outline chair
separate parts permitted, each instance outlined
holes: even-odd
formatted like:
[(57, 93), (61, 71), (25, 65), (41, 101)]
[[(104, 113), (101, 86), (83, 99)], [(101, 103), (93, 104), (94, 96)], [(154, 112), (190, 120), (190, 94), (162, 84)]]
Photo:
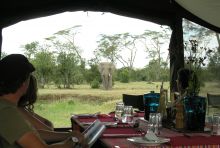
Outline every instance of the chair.
[(124, 105), (130, 105), (134, 107), (132, 108), (136, 108), (140, 110), (140, 111), (144, 111), (144, 108), (143, 95), (137, 95), (123, 94), (123, 99)]
[(70, 127), (61, 127), (57, 128), (54, 128), (54, 131), (59, 132), (68, 132), (72, 131), (72, 128)]
[(209, 108), (220, 108), (220, 94), (213, 94), (207, 93), (207, 105), (208, 111), (207, 109), (208, 112), (207, 113), (209, 114)]

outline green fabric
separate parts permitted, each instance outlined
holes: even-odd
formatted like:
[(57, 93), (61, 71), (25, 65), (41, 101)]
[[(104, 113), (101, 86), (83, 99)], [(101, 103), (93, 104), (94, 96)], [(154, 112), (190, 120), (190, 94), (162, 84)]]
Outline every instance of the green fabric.
[(27, 121), (25, 121), (15, 105), (0, 98), (0, 147), (3, 148), (18, 148), (18, 145), (16, 145), (16, 141), (21, 138), (24, 134), (30, 131), (33, 131), (33, 129)]

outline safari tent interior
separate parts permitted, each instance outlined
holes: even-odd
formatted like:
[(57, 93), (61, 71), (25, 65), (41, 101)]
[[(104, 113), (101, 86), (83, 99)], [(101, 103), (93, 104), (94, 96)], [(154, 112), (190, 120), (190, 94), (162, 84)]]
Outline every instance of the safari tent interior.
[[(2, 0), (0, 7), (1, 12), (0, 15), (0, 30), (1, 34), (0, 39), (0, 48), (2, 44), (2, 30), (3, 28), (25, 20), (46, 16), (52, 15), (68, 11), (94, 11), (109, 12), (120, 15), (130, 17), (136, 18), (156, 23), (160, 25), (165, 25), (169, 26), (172, 30), (172, 34), (170, 40), (169, 48), (170, 56), (170, 89), (176, 90), (176, 86), (175, 81), (177, 76), (176, 74), (178, 69), (184, 66), (184, 53), (183, 40), (182, 19), (185, 18), (200, 25), (210, 29), (217, 32), (220, 32), (220, 21), (219, 17), (220, 11), (220, 0), (152, 0), (140, 0), (136, 1), (130, 0)], [(0, 54), (1, 57), (1, 51)]]

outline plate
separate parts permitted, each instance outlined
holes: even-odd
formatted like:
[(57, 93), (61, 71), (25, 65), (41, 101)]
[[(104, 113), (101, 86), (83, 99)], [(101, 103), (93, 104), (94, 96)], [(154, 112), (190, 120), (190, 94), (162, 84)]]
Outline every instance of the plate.
[(127, 140), (136, 144), (138, 144), (146, 146), (157, 146), (164, 143), (170, 142), (170, 139), (169, 138), (165, 138), (157, 137), (160, 139), (156, 141), (150, 141), (146, 139), (143, 137), (130, 137), (128, 138), (127, 139)]

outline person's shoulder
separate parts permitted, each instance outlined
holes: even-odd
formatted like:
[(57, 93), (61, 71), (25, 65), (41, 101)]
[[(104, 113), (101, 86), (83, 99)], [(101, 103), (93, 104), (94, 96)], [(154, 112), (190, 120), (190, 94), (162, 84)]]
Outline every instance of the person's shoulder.
[(16, 106), (13, 104), (5, 100), (0, 98), (0, 110), (3, 110), (8, 108), (15, 109), (16, 109)]

